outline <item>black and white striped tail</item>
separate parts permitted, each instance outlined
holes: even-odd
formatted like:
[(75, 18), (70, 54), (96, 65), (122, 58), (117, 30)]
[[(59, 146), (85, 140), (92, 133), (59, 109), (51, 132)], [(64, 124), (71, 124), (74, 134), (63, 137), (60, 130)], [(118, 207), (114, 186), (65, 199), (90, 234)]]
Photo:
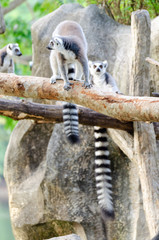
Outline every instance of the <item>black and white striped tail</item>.
[(69, 64), (68, 67), (68, 79), (70, 80), (74, 80), (75, 78), (75, 68), (74, 64)]
[(76, 107), (77, 106), (71, 103), (65, 103), (63, 106), (63, 114), (64, 130), (67, 138), (70, 143), (74, 144), (79, 142), (79, 136), (78, 119), (78, 112)]
[(96, 185), (98, 202), (101, 210), (103, 219), (105, 220), (109, 218), (114, 218), (114, 209), (112, 199), (112, 182), (111, 184), (112, 179), (111, 174), (111, 170), (109, 156), (108, 145), (106, 129), (95, 126), (94, 128), (95, 144), (95, 167)]

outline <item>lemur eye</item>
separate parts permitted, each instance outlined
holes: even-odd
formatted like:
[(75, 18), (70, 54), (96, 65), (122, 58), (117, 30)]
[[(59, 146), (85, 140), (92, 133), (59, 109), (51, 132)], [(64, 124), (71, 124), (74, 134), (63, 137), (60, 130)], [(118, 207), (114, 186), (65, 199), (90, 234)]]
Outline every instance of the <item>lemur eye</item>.
[(102, 69), (103, 67), (103, 65), (98, 66)]
[(93, 67), (95, 70), (96, 66), (96, 65), (94, 65)]
[(19, 52), (19, 50), (17, 49), (15, 49), (15, 52)]

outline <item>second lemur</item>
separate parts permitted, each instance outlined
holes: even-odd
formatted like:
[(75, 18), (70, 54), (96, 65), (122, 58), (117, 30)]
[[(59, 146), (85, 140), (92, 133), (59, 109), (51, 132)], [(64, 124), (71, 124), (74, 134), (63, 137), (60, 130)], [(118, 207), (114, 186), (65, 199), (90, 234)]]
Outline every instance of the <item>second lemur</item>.
[[(108, 146), (107, 133), (105, 128), (103, 128), (95, 126), (94, 128), (95, 144), (95, 169), (96, 185), (98, 202), (101, 210), (102, 216), (104, 220), (108, 218), (114, 218), (114, 210), (112, 198), (112, 185), (111, 168), (110, 164)], [(93, 62), (89, 61), (89, 68), (92, 79), (92, 82), (96, 88), (103, 92), (113, 92), (120, 93), (115, 80), (106, 70), (108, 65), (107, 61), (101, 62), (103, 61), (97, 61)]]
[(21, 51), (20, 50), (19, 45), (16, 43), (13, 44), (11, 43), (7, 45), (1, 49), (0, 50), (0, 72), (7, 73), (14, 73), (14, 64), (13, 60), (14, 56), (18, 56), (18, 57), (22, 55)]

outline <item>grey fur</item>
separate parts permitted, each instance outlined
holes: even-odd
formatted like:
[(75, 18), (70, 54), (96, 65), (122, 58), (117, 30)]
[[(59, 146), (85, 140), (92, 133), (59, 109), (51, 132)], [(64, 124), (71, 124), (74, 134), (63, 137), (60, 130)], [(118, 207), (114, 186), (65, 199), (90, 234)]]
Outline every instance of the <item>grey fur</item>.
[(87, 55), (87, 44), (85, 36), (83, 31), (80, 25), (77, 23), (73, 21), (63, 21), (57, 26), (52, 35), (52, 39), (50, 41), (48, 46), (47, 47), (49, 50), (53, 50), (50, 55), (50, 63), (53, 73), (53, 74), (50, 80), (51, 84), (56, 82), (56, 80), (62, 77), (64, 81), (64, 89), (68, 91), (71, 87), (71, 83), (69, 82), (68, 75), (68, 65), (73, 63), (75, 66), (75, 79), (80, 81), (83, 74), (85, 79), (84, 84), (85, 88), (90, 88), (91, 86), (90, 82), (89, 81), (89, 71)]
[(16, 42), (16, 44), (11, 44), (11, 43), (7, 45), (1, 49), (0, 50), (0, 72), (9, 73), (14, 73), (14, 66), (13, 57), (16, 56), (21, 56), (22, 54), (20, 50), (19, 46)]

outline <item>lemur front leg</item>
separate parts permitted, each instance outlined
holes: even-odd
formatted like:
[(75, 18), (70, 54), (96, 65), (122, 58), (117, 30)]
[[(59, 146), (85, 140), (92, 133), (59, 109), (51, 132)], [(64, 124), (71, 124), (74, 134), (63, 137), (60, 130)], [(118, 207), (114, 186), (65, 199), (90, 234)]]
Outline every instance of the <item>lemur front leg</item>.
[(50, 63), (53, 75), (51, 76), (50, 81), (51, 84), (55, 84), (57, 79), (61, 79), (61, 77), (59, 73), (58, 63), (57, 60), (57, 56), (56, 58), (57, 53), (53, 50), (52, 52), (51, 50), (50, 59)]
[(82, 79), (83, 71), (81, 63), (78, 61), (76, 61), (75, 68), (76, 66), (75, 71), (75, 80), (79, 80), (80, 81)]
[(10, 64), (7, 71), (9, 73), (15, 73), (14, 64), (12, 59), (10, 59)]
[(68, 77), (68, 66), (63, 57), (59, 52), (58, 57), (58, 64), (59, 68), (62, 78), (64, 81), (64, 90), (67, 90), (67, 92), (70, 88), (71, 90), (71, 85), (73, 85), (69, 82)]
[(83, 69), (84, 76), (85, 80), (83, 85), (82, 86), (86, 88), (91, 88), (92, 86), (92, 85), (89, 80), (89, 70), (88, 61), (87, 57), (81, 57), (83, 58), (79, 58), (79, 62), (80, 62)]

